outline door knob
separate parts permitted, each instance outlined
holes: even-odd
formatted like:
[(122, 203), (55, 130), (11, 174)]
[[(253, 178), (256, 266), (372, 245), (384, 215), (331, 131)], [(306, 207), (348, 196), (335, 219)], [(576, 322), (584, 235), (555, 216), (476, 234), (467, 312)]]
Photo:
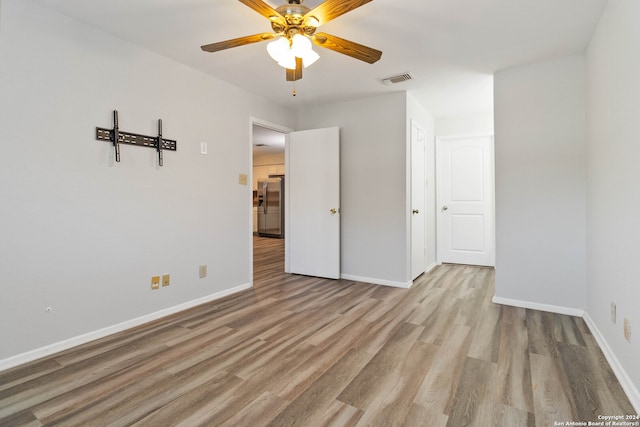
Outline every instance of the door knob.
[(413, 209), (412, 213), (415, 214), (419, 214), (419, 210), (417, 209)]
[(444, 211), (448, 210), (448, 208), (446, 205), (442, 207), (442, 211)]
[(330, 210), (331, 214), (336, 214), (338, 211), (339, 210), (335, 208), (331, 208)]

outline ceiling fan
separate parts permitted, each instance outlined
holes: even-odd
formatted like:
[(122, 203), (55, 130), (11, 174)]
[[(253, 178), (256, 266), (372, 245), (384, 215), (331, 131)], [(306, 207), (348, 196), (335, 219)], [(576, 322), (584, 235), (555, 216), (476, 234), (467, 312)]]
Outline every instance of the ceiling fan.
[(373, 0), (326, 0), (312, 10), (302, 5), (304, 0), (287, 0), (288, 4), (280, 6), (274, 9), (262, 0), (238, 0), (242, 3), (269, 19), (273, 32), (263, 33), (228, 40), (201, 46), (202, 51), (213, 52), (263, 41), (272, 40), (267, 47), (270, 56), (286, 69), (286, 81), (295, 81), (302, 78), (302, 68), (310, 65), (320, 57), (312, 48), (312, 44), (332, 50), (363, 61), (372, 64), (381, 58), (382, 52), (366, 46), (325, 33), (315, 33), (318, 27)]

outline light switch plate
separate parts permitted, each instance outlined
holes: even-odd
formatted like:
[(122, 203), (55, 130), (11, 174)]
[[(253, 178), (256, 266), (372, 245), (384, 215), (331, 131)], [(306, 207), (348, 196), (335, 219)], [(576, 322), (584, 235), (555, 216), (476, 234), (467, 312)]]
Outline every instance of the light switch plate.
[(169, 286), (170, 284), (170, 274), (166, 274), (162, 276), (162, 286), (165, 287)]
[(208, 144), (205, 142), (201, 142), (201, 154), (206, 155), (208, 152)]
[(631, 324), (630, 320), (625, 318), (624, 321), (624, 335), (625, 339), (629, 342), (631, 342)]
[(248, 175), (246, 174), (239, 174), (239, 184), (242, 185), (248, 185)]
[(159, 289), (160, 281), (160, 276), (152, 276), (151, 281), (151, 288), (152, 290), (156, 290)]
[(616, 308), (616, 304), (613, 302), (611, 302), (610, 311), (610, 315), (612, 323), (616, 324), (617, 317)]

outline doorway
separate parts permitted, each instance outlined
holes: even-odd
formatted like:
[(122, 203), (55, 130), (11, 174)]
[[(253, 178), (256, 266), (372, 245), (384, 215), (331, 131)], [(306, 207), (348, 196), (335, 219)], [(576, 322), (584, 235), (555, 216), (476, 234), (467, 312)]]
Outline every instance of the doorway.
[[(251, 209), (252, 209), (250, 234), (251, 242), (250, 280), (253, 286), (256, 264), (263, 263), (267, 257), (271, 265), (284, 265), (284, 239), (280, 237), (263, 237), (266, 235), (273, 236), (272, 230), (262, 236), (259, 235), (259, 219), (266, 223), (266, 216), (259, 216), (258, 211), (262, 204), (267, 203), (273, 204), (275, 200), (270, 202), (262, 194), (259, 183), (263, 184), (268, 181), (270, 176), (279, 176), (286, 179), (285, 160), (285, 142), (286, 136), (291, 130), (285, 127), (251, 117), (250, 123), (251, 165)], [(267, 213), (272, 214), (276, 207)], [(270, 216), (269, 224), (274, 221)]]
[[(340, 227), (339, 128), (314, 129), (296, 132), (252, 119), (251, 124), (252, 214), (251, 231), (250, 281), (254, 283), (254, 262), (257, 241), (264, 243), (260, 231), (260, 208), (266, 201), (260, 198), (260, 179), (274, 175), (284, 179), (284, 232), (281, 240), (284, 245), (284, 270), (289, 273), (338, 279), (340, 275)], [(284, 148), (283, 158), (280, 147)]]

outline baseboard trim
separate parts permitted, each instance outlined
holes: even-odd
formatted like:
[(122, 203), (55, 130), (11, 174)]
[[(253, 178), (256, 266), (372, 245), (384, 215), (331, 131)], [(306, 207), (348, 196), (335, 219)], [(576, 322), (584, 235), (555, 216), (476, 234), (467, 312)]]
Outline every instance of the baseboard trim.
[(640, 414), (640, 392), (626, 372), (610, 347), (608, 343), (597, 327), (588, 313), (586, 313), (583, 317), (593, 336), (601, 349), (613, 371), (634, 408), (636, 413)]
[(194, 307), (199, 305), (213, 301), (251, 288), (251, 284), (248, 283), (197, 299), (193, 300), (152, 313), (104, 328), (58, 342), (4, 359), (0, 360), (0, 371), (12, 368), (74, 347), (83, 344), (159, 319)]
[(442, 265), (436, 262), (434, 262), (428, 266), (425, 271), (425, 273), (427, 273), (429, 272), (439, 265)]
[(590, 330), (626, 394), (637, 413), (640, 413), (640, 392), (626, 372), (605, 339), (598, 329), (588, 313), (584, 310), (544, 304), (535, 303), (526, 301), (503, 298), (493, 296), (493, 303), (523, 308), (532, 309), (561, 314), (582, 317)]
[(392, 281), (381, 279), (365, 277), (353, 275), (345, 274), (341, 274), (340, 278), (342, 279), (368, 283), (379, 285), (401, 288), (405, 288), (406, 289), (410, 288), (413, 282), (412, 281), (406, 282), (400, 282)]
[[(412, 287), (414, 281), (403, 282), (391, 281), (383, 279), (372, 278), (346, 274), (341, 274), (340, 278), (342, 279), (368, 283), (399, 288), (408, 289)], [(424, 273), (428, 273), (439, 265), (435, 261), (426, 268)]]
[(538, 303), (520, 300), (511, 299), (494, 296), (492, 300), (494, 303), (504, 305), (537, 310), (579, 317), (583, 317), (585, 313), (584, 310), (567, 307), (558, 306)]

